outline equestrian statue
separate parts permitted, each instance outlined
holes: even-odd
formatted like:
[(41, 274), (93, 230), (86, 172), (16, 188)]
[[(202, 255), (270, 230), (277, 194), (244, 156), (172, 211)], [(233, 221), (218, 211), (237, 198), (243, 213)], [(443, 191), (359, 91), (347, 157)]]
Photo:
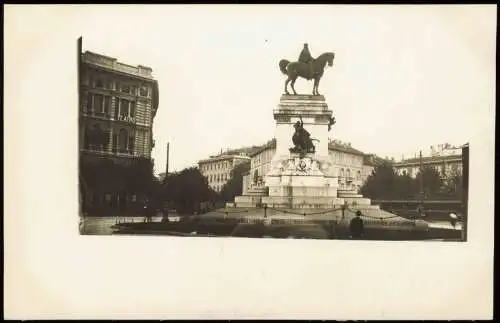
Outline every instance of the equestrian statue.
[(335, 54), (332, 52), (327, 52), (322, 54), (315, 59), (314, 59), (310, 53), (309, 48), (307, 43), (305, 43), (297, 61), (293, 63), (283, 58), (279, 63), (280, 71), (287, 76), (285, 83), (285, 92), (288, 96), (289, 94), (287, 87), (290, 82), (294, 95), (297, 95), (294, 86), (295, 82), (298, 77), (301, 77), (307, 80), (314, 80), (312, 95), (320, 95), (318, 91), (318, 86), (321, 78), (322, 78), (326, 64), (332, 67)]

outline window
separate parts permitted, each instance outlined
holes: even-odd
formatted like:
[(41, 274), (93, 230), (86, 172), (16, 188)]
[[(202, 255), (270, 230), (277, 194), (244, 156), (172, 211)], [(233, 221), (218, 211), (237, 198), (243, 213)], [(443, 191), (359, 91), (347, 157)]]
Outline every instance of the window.
[(137, 86), (133, 85), (131, 88), (131, 94), (136, 95), (137, 93)]
[(131, 87), (128, 85), (125, 84), (121, 86), (121, 92), (126, 93), (130, 93), (131, 91)]
[(87, 113), (91, 113), (93, 109), (93, 97), (92, 93), (88, 93), (87, 96)]
[(120, 99), (120, 117), (125, 117), (129, 116), (129, 105), (130, 101), (124, 99)]
[(99, 88), (104, 88), (104, 83), (102, 78), (97, 78), (96, 83), (96, 87)]
[(91, 131), (89, 127), (87, 126), (84, 131), (84, 148), (89, 150), (90, 144), (89, 140), (91, 140)]
[(94, 98), (94, 111), (101, 114), (104, 113), (103, 96), (101, 95), (95, 95)]
[(121, 129), (119, 133), (119, 152), (124, 153), (128, 152), (127, 151), (129, 142), (128, 135), (127, 131), (125, 129)]
[(135, 140), (133, 139), (135, 139), (133, 135), (130, 135), (129, 138), (128, 145), (127, 147), (130, 152), (131, 152), (134, 150), (134, 146)]
[(105, 97), (104, 106), (104, 111), (106, 115), (109, 115), (110, 114), (111, 102), (111, 97), (107, 96)]
[(114, 113), (114, 117), (117, 121), (119, 118), (119, 113), (120, 99), (117, 97), (115, 97), (115, 106)]
[(148, 95), (148, 88), (144, 85), (143, 84), (140, 88), (140, 91), (139, 92), (140, 96), (147, 97)]
[(130, 112), (129, 114), (131, 118), (132, 116), (132, 119), (135, 115), (135, 102), (131, 101), (130, 104)]

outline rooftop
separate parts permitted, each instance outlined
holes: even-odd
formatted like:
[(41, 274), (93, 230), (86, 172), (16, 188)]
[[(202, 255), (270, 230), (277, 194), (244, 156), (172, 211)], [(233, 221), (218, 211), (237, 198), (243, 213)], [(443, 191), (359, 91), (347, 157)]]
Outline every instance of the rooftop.
[(352, 154), (361, 156), (365, 156), (365, 153), (352, 147), (350, 143), (343, 143), (337, 140), (333, 140), (329, 142), (328, 146), (329, 150), (333, 150), (340, 151)]
[(89, 51), (85, 51), (82, 55), (82, 62), (85, 63), (90, 64), (114, 71), (152, 80), (153, 78), (152, 73), (152, 69), (149, 67), (141, 65), (134, 66), (120, 62), (115, 58), (108, 56), (96, 53)]
[(374, 154), (365, 154), (363, 164), (364, 162), (364, 165), (374, 166), (381, 165), (387, 163), (394, 163), (394, 161), (390, 159), (386, 158), (383, 158)]
[(230, 154), (224, 154), (216, 156), (211, 156), (211, 157), (207, 159), (203, 159), (198, 162), (198, 164), (208, 163), (213, 162), (225, 160), (229, 160), (237, 158), (246, 159), (251, 159), (247, 156), (244, 156), (236, 154), (228, 155)]
[[(461, 160), (462, 156), (458, 154), (454, 155), (448, 155), (432, 156), (428, 156), (422, 157), (422, 163), (435, 163), (452, 160)], [(420, 163), (420, 159), (421, 158), (417, 157), (415, 158), (411, 158), (402, 160), (395, 163), (396, 166), (406, 164), (411, 164)]]
[(262, 145), (258, 146), (256, 146), (255, 150), (248, 156), (252, 157), (268, 149), (272, 149), (276, 148), (276, 140), (277, 139), (273, 138), (266, 143)]

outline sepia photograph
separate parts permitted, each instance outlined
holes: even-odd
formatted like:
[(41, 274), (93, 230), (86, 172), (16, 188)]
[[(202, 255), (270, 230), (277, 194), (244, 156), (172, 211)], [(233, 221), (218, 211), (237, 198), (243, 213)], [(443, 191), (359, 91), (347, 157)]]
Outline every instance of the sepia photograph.
[[(415, 25), (401, 15), (388, 15), (384, 23), (343, 36), (338, 20), (319, 21), (300, 34), (286, 33), (287, 20), (276, 16), (276, 30), (261, 30), (238, 24), (227, 30), (224, 24), (215, 24), (200, 37), (178, 31), (169, 46), (153, 51), (138, 42), (130, 43), (126, 39), (139, 37), (142, 32), (107, 39), (98, 35), (83, 35), (75, 41), (79, 75), (79, 147), (80, 231), (84, 235), (139, 234), (199, 237), (461, 241), (467, 241), (469, 162), (469, 134), (462, 130), (473, 110), (466, 67), (458, 60), (449, 61), (449, 57), (468, 54), (438, 25)], [(133, 51), (136, 61), (126, 60), (128, 50)], [(379, 9), (378, 21), (389, 12)], [(146, 21), (149, 16), (139, 16), (138, 21)]]
[(496, 5), (245, 5), (159, 4), (5, 5), (4, 60), (5, 133), (4, 304), (6, 319), (176, 319), (423, 320), (491, 319), (493, 314), (493, 284), (496, 57)]

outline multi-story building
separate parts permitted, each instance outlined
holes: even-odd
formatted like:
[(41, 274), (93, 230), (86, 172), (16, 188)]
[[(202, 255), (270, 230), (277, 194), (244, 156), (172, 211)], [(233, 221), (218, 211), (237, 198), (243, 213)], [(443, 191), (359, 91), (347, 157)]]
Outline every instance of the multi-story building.
[(200, 171), (207, 180), (210, 187), (217, 192), (220, 192), (225, 184), (227, 183), (230, 178), (231, 171), (238, 165), (242, 163), (249, 163), (250, 159), (245, 152), (233, 151), (235, 152), (224, 153), (220, 154), (198, 162), (198, 167)]
[[(159, 99), (158, 92), (158, 84), (152, 75), (152, 69), (143, 65), (133, 66), (119, 62), (114, 58), (87, 51), (82, 54), (80, 42), (79, 63), (79, 150), (82, 162), (89, 164), (96, 162), (106, 161), (115, 164), (127, 165), (139, 160), (148, 160), (152, 163), (151, 153), (154, 143), (152, 136), (153, 121), (157, 111)], [(93, 209), (98, 209), (105, 212), (128, 209), (137, 203), (139, 199), (136, 193), (116, 188), (107, 188), (103, 192), (102, 185), (98, 185), (97, 189), (90, 189), (86, 198)]]
[(454, 174), (462, 174), (462, 156), (461, 147), (456, 147), (449, 144), (442, 145), (438, 145), (437, 147), (431, 146), (430, 155), (426, 156), (418, 157), (403, 159), (393, 164), (399, 175), (407, 174), (412, 177), (415, 178), (419, 172), (421, 164), (424, 167), (428, 166), (432, 167), (444, 177)]
[(246, 184), (249, 186), (259, 186), (263, 185), (264, 177), (270, 170), (271, 166), (271, 161), (274, 155), (276, 147), (276, 140), (272, 139), (249, 155), (251, 159), (250, 170), (246, 175), (251, 175), (243, 179), (249, 182)]
[(346, 143), (336, 140), (330, 141), (328, 146), (330, 159), (335, 168), (335, 173), (337, 174), (339, 182), (338, 190), (351, 190), (358, 191), (361, 187), (366, 179), (362, 177), (363, 171), (363, 164), (365, 153), (353, 148), (350, 143)]
[(144, 66), (132, 66), (119, 62), (114, 58), (87, 51), (81, 55), (80, 119), (80, 152), (87, 155), (98, 156), (106, 156), (118, 161), (125, 161), (138, 157), (151, 159), (151, 151), (154, 145), (152, 134), (153, 121), (158, 107), (158, 86), (152, 75), (152, 69)]

